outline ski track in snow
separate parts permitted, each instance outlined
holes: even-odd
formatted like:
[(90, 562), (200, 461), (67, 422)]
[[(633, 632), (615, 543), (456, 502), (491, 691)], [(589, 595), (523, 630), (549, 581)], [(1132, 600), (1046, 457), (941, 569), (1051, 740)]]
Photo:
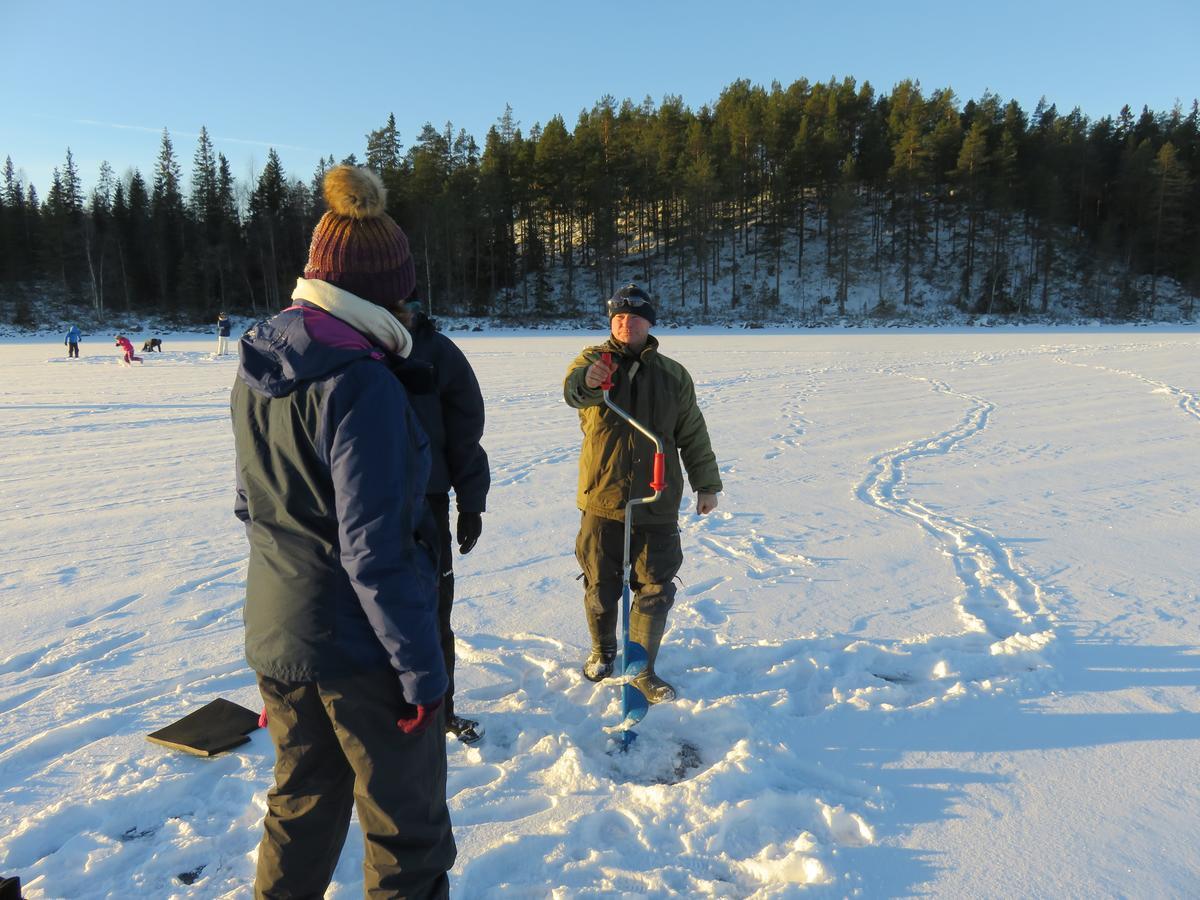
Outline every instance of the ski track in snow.
[[(913, 520), (936, 540), (942, 553), (950, 558), (965, 591), (952, 601), (963, 627), (962, 634), (915, 638), (877, 649), (895, 657), (880, 657), (878, 676), (892, 685), (889, 707), (899, 698), (904, 706), (919, 706), (962, 694), (971, 687), (989, 692), (1010, 679), (1048, 666), (1041, 654), (1054, 640), (1053, 619), (1043, 601), (1041, 586), (1018, 567), (1011, 551), (984, 527), (946, 513), (938, 512), (907, 493), (905, 465), (914, 461), (945, 456), (964, 442), (983, 433), (996, 406), (985, 399), (957, 392), (940, 380), (917, 376), (903, 375), (928, 385), (932, 391), (960, 398), (970, 406), (954, 427), (880, 454), (871, 460), (869, 472), (854, 492), (861, 501), (886, 512)], [(869, 705), (875, 687), (857, 690), (850, 702)], [(954, 651), (955, 662), (948, 665), (947, 652)], [(895, 697), (895, 686), (901, 686), (901, 697)]]
[(1115, 374), (1135, 379), (1153, 388), (1153, 393), (1167, 395), (1175, 398), (1180, 410), (1200, 422), (1200, 392), (1186, 389), (1149, 377), (1136, 371), (1073, 361), (1060, 357), (1056, 357), (1056, 362), (1067, 365)]

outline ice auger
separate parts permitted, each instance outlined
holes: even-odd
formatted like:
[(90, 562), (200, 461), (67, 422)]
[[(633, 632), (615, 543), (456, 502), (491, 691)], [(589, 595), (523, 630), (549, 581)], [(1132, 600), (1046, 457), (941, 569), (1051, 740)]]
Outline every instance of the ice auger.
[[(646, 497), (629, 499), (626, 503), (623, 551), (621, 621), (622, 647), (620, 664), (617, 668), (622, 700), (622, 721), (616, 725), (606, 727), (605, 731), (616, 736), (617, 749), (625, 751), (637, 736), (633, 728), (645, 717), (649, 706), (648, 700), (632, 682), (647, 667), (648, 655), (645, 647), (631, 640), (629, 623), (631, 602), (630, 578), (631, 572), (630, 548), (633, 510), (635, 506), (655, 502), (665, 487), (665, 457), (662, 440), (611, 400), (610, 391), (613, 385), (610, 374), (601, 385), (605, 404), (655, 445), (652, 479), (649, 486), (654, 493)], [(606, 365), (611, 365), (611, 353), (602, 353), (602, 358)]]

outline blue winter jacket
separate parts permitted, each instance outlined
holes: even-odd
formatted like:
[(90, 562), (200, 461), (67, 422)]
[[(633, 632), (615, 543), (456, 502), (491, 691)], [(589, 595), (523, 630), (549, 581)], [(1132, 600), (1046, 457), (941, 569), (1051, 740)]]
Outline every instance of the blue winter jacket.
[(238, 482), (235, 512), (247, 526), (250, 548), (245, 613), (247, 660), (258, 673), (281, 680), (306, 682), (391, 666), (398, 674), (406, 701), (426, 705), (444, 694), (447, 684), (436, 619), (436, 529), (424, 499), (430, 464), (428, 441), (409, 405), (402, 386), (364, 336), (322, 310), (300, 304), (251, 329), (239, 342), (241, 362), (231, 399)]
[(79, 343), (81, 339), (81, 330), (76, 326), (72, 326), (67, 333), (65, 337), (65, 343)]
[(223, 319), (217, 319), (218, 335), (222, 337), (229, 337), (231, 333), (231, 320), (227, 318)]

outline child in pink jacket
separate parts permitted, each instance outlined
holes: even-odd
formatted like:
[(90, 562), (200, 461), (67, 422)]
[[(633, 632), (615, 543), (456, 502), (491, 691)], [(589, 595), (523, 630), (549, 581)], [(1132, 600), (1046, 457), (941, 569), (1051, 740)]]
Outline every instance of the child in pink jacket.
[(130, 366), (132, 361), (143, 362), (142, 358), (134, 355), (134, 347), (128, 338), (123, 335), (116, 335), (116, 345), (124, 351), (123, 364)]

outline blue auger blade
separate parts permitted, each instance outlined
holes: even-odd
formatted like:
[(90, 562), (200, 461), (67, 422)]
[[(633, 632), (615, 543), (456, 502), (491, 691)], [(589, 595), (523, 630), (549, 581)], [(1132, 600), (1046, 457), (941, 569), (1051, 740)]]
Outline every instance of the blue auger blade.
[(632, 735), (631, 729), (639, 723), (644, 715), (644, 710), (641, 715), (636, 716), (632, 715), (627, 717), (620, 723), (602, 727), (605, 733), (617, 735), (626, 734)]
[(645, 717), (649, 706), (647, 698), (630, 681), (645, 671), (648, 663), (648, 655), (645, 647), (633, 641), (628, 641), (625, 646), (622, 677), (622, 709), (624, 720), (635, 724)]
[(637, 733), (630, 729), (621, 729), (618, 725), (604, 729), (609, 733), (608, 748), (605, 752), (610, 756), (616, 753), (626, 753), (637, 738)]

